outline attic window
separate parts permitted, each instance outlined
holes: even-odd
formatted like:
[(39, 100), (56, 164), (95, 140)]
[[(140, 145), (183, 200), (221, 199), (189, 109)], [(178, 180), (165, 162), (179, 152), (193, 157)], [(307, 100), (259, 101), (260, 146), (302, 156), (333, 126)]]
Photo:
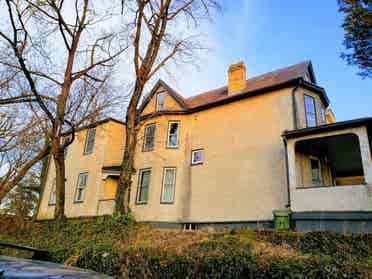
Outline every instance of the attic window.
[(310, 82), (312, 82), (311, 79), (309, 72), (306, 72), (305, 76), (304, 80), (305, 78), (305, 81)]
[(157, 111), (161, 111), (164, 110), (164, 93), (158, 93), (157, 96)]

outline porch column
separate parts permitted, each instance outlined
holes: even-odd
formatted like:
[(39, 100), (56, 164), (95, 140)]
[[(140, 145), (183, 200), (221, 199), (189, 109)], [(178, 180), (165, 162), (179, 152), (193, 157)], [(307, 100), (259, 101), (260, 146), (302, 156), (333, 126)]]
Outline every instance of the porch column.
[(289, 184), (289, 188), (291, 192), (296, 189), (297, 185), (296, 176), (296, 167), (295, 148), (296, 140), (288, 140), (287, 145), (288, 164)]
[(362, 161), (364, 174), (366, 183), (370, 185), (372, 185), (372, 166), (371, 149), (370, 144), (368, 139), (368, 135), (366, 127), (362, 127), (358, 133)]

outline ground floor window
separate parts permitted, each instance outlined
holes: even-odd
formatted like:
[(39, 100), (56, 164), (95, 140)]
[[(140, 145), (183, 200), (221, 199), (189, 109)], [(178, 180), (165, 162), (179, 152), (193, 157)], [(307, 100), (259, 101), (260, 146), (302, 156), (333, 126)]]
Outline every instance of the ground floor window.
[(143, 169), (139, 171), (139, 180), (137, 198), (137, 203), (147, 203), (149, 194), (149, 190), (151, 173), (151, 169)]
[(161, 198), (161, 202), (164, 203), (173, 203), (174, 201), (175, 186), (176, 176), (176, 168), (164, 168), (163, 177), (162, 193)]
[(321, 163), (319, 159), (315, 158), (311, 158), (310, 160), (311, 166), (312, 184), (313, 185), (318, 186), (322, 185), (321, 167)]
[(55, 205), (56, 203), (56, 179), (53, 179), (52, 186), (51, 185), (51, 190), (49, 198), (49, 200), (48, 204), (51, 205)]
[(75, 198), (75, 202), (80, 202), (84, 201), (86, 189), (87, 185), (88, 173), (80, 173), (78, 177), (77, 187), (76, 189)]

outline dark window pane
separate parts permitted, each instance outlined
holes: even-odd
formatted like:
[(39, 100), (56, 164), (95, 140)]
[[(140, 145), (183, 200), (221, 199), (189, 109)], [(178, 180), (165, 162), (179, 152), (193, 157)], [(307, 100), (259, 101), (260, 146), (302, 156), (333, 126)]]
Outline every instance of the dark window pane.
[(140, 172), (140, 178), (139, 189), (138, 198), (138, 202), (145, 202), (148, 200), (148, 196), (150, 180), (151, 171), (149, 170), (144, 170)]
[(177, 122), (171, 122), (169, 125), (168, 145), (170, 147), (177, 147), (178, 145), (178, 139), (179, 127), (179, 123)]
[(155, 129), (155, 125), (153, 124), (146, 126), (145, 131), (144, 148), (145, 151), (148, 151), (153, 149), (154, 147), (154, 141)]
[(93, 152), (94, 142), (95, 141), (96, 129), (94, 128), (88, 130), (86, 142), (85, 153), (88, 154)]

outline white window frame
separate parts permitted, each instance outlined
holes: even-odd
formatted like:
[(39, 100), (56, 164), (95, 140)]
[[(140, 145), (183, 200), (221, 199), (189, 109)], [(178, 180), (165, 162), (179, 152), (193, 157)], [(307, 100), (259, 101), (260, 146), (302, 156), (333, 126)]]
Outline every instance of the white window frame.
[(51, 189), (48, 202), (48, 205), (55, 205), (56, 203), (56, 179), (54, 178), (52, 182)]
[[(165, 167), (163, 170), (162, 190), (161, 193), (161, 203), (164, 204), (173, 204), (175, 199), (175, 194), (176, 178), (177, 172), (176, 167)], [(166, 179), (166, 175), (168, 171), (174, 171), (174, 173), (173, 180), (171, 185), (172, 189), (172, 196), (170, 200), (165, 200), (164, 194), (166, 185), (165, 186)]]
[[(306, 125), (308, 127), (313, 127), (317, 126), (318, 121), (317, 116), (316, 102), (314, 97), (310, 95), (304, 94), (304, 105), (305, 109)], [(314, 113), (308, 111), (307, 109), (307, 105), (306, 101), (307, 99), (310, 100), (312, 100), (314, 111)], [(314, 125), (310, 125), (309, 120), (309, 115), (315, 116), (314, 117)]]
[[(196, 150), (192, 150), (191, 163), (193, 165), (203, 164), (204, 162), (204, 149), (194, 149)], [(202, 159), (197, 161), (195, 159), (195, 153), (197, 153), (198, 152), (202, 152)]]
[[(64, 137), (62, 141), (62, 144), (64, 144), (71, 139), (72, 135), (67, 135), (69, 136)], [(64, 149), (64, 155), (65, 161), (68, 155), (68, 150), (69, 146), (66, 146)]]
[[(165, 96), (165, 92), (159, 92), (158, 94), (157, 92), (156, 101), (156, 110), (158, 111), (162, 111), (164, 110)], [(161, 104), (159, 101), (159, 96), (161, 96), (162, 100)]]
[[(140, 169), (139, 171), (138, 182), (137, 195), (136, 200), (136, 204), (147, 204), (148, 200), (149, 200), (149, 196), (150, 192), (149, 193), (151, 181), (151, 168), (146, 168), (144, 169)], [(142, 178), (143, 180), (142, 174), (145, 172), (149, 172), (149, 182), (147, 188), (147, 200), (140, 200), (142, 187)]]
[[(142, 151), (150, 151), (154, 150), (155, 146), (155, 142), (156, 124), (154, 123), (150, 123), (152, 124), (147, 124), (144, 129), (143, 146)], [(154, 127), (153, 130), (154, 128), (152, 144), (151, 148), (146, 146), (148, 136), (147, 131), (150, 127)]]
[[(312, 186), (322, 186), (324, 184), (322, 170), (322, 163), (320, 159), (316, 157), (312, 156), (310, 156), (310, 160), (311, 176), (311, 182)], [(316, 161), (318, 162), (319, 170), (319, 184), (315, 184), (313, 178), (312, 167), (311, 163), (312, 161)]]
[[(167, 142), (167, 148), (178, 148), (179, 142), (179, 135), (180, 125), (180, 121), (169, 121), (168, 124)], [(171, 127), (172, 124), (177, 124), (178, 128), (177, 129), (177, 134), (176, 132), (177, 140), (176, 145), (170, 145), (171, 141), (170, 142), (171, 133), (170, 135)]]
[[(75, 191), (75, 195), (74, 200), (75, 203), (82, 202), (85, 200), (85, 196), (88, 183), (88, 172), (82, 172), (84, 173), (79, 173), (76, 187)], [(85, 185), (81, 184), (80, 184), (82, 175), (83, 176), (86, 176), (85, 183)], [(78, 199), (78, 193), (80, 189), (82, 194), (82, 195), (81, 199)]]
[[(84, 150), (84, 155), (87, 155), (93, 153), (94, 149), (96, 134), (96, 129), (95, 127), (87, 130), (85, 145)], [(92, 144), (91, 150), (88, 150), (89, 144), (91, 140)], [(94, 130), (94, 136), (92, 140), (90, 138), (93, 132)]]
[(326, 124), (327, 123), (326, 116), (326, 110), (324, 106), (322, 105), (320, 109), (320, 113), (321, 119), (322, 124)]

